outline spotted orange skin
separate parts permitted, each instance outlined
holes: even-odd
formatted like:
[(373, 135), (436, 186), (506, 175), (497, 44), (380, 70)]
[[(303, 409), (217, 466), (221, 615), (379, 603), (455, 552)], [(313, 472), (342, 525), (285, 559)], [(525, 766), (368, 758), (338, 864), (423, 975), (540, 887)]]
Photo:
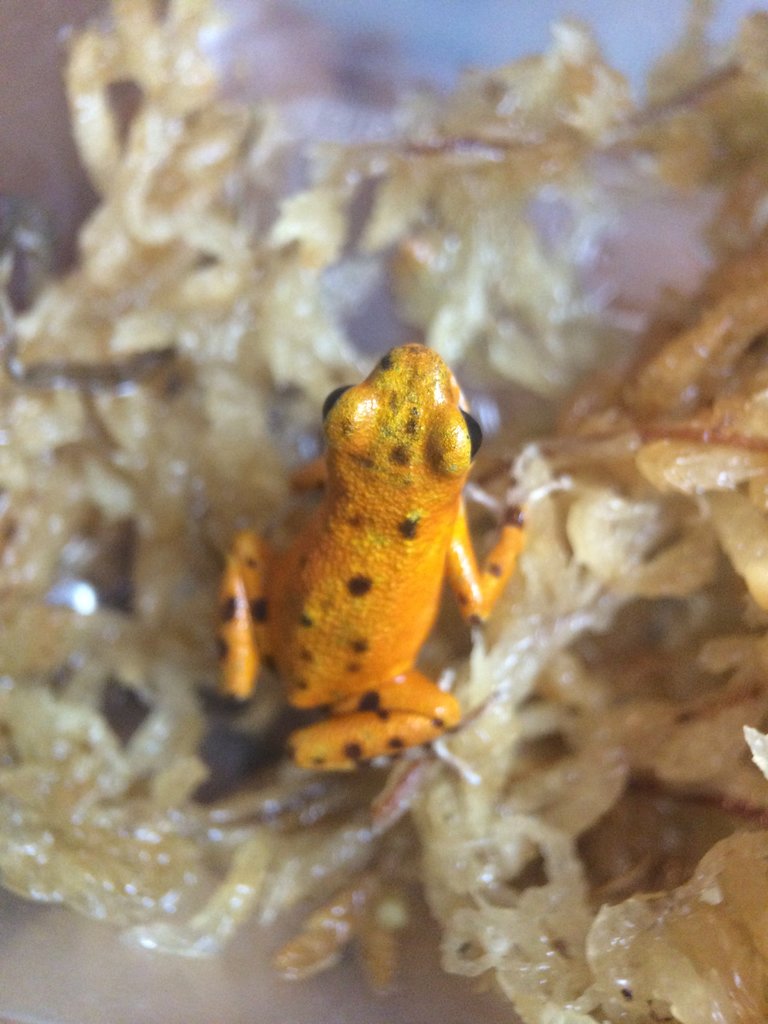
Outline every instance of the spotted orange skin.
[(300, 708), (326, 707), (329, 718), (293, 733), (290, 742), (295, 762), (306, 767), (346, 770), (375, 757), (429, 742), (461, 720), (459, 703), (413, 667), (437, 614), (444, 579), (448, 578), (468, 622), (483, 621), (509, 578), (524, 540), (521, 516), (510, 516), (482, 570), (478, 567), (469, 536), (462, 494), (472, 458), (472, 441), (455, 377), (438, 354), (415, 343), (388, 352), (363, 382), (344, 391), (329, 409), (324, 422), (327, 445), (324, 466), (301, 472), (304, 486), (324, 475), (325, 495), (307, 524), (285, 551), (274, 552), (257, 536), (247, 532), (237, 535), (222, 580), (220, 639), (223, 691), (244, 699), (253, 691), (260, 657), (275, 666), (285, 684), (289, 701)]

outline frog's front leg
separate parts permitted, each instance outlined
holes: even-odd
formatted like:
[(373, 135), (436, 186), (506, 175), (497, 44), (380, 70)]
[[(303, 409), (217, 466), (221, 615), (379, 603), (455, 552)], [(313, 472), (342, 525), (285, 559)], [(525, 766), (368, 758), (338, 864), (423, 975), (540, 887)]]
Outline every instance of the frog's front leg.
[(327, 464), (325, 455), (320, 455), (299, 467), (290, 474), (290, 485), (292, 490), (299, 493), (314, 490), (322, 489), (327, 483)]
[(515, 569), (518, 557), (525, 544), (525, 535), (522, 512), (515, 506), (508, 511), (498, 540), (486, 557), (482, 566), (478, 565), (468, 527), (465, 507), (463, 501), (455, 524), (447, 559), (447, 575), (449, 583), (456, 595), (460, 610), (465, 620), (471, 623), (484, 621), (490, 613)]
[(242, 531), (235, 538), (227, 558), (220, 588), (219, 621), (217, 636), (220, 667), (220, 688), (223, 693), (242, 700), (250, 696), (255, 686), (261, 659), (269, 655), (265, 623), (267, 618), (267, 599), (265, 591), (266, 566), (269, 556), (269, 547), (263, 539), (250, 531)]
[(296, 763), (303, 767), (331, 770), (351, 770), (361, 763), (382, 755), (395, 755), (410, 747), (428, 743), (460, 721), (461, 710), (456, 698), (438, 688), (434, 682), (415, 669), (332, 705), (328, 719), (294, 732), (289, 739), (289, 748)]

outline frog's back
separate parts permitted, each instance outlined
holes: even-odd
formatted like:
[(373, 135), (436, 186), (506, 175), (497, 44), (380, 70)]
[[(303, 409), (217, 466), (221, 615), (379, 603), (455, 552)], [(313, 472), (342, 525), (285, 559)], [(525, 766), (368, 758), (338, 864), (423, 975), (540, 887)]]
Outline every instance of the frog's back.
[(411, 667), (437, 613), (447, 557), (471, 455), (464, 415), (459, 408), (459, 390), (449, 369), (436, 353), (414, 344), (391, 351), (363, 383), (340, 393), (326, 416), (328, 482), (323, 501), (311, 521), (280, 560), (271, 579), (275, 659), (293, 702), (304, 707), (335, 702), (352, 693), (365, 691), (370, 682), (393, 677)]
[(335, 702), (352, 692), (364, 691), (372, 680), (391, 678), (412, 666), (437, 613), (453, 520), (443, 516), (431, 529), (397, 509), (388, 508), (389, 516), (372, 514), (364, 524), (324, 522), (323, 509), (314, 525), (302, 534), (283, 559), (275, 579), (279, 596), (275, 605), (275, 627), (279, 642), (276, 652), (277, 665), (293, 702), (304, 707)]

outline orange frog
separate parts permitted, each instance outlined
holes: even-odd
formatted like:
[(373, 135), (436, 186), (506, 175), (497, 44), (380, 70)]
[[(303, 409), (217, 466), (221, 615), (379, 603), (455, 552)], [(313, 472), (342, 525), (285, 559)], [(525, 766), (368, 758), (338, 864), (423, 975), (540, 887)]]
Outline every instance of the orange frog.
[(287, 687), (289, 701), (298, 708), (326, 708), (329, 717), (293, 733), (289, 742), (295, 762), (308, 768), (348, 770), (367, 760), (429, 742), (460, 721), (461, 710), (456, 700), (413, 666), (436, 616), (445, 576), (468, 623), (475, 624), (486, 618), (511, 574), (524, 541), (520, 509), (510, 509), (495, 546), (480, 569), (470, 540), (462, 491), (482, 436), (478, 424), (461, 406), (460, 390), (452, 373), (437, 353), (417, 343), (390, 350), (361, 384), (332, 391), (322, 409), (328, 449), (322, 464), (298, 475), (301, 485), (324, 482), (325, 494), (308, 523), (285, 551), (274, 552), (261, 537), (246, 531), (237, 535), (223, 575), (219, 639), (224, 692), (243, 699), (252, 693), (261, 659), (275, 667)]

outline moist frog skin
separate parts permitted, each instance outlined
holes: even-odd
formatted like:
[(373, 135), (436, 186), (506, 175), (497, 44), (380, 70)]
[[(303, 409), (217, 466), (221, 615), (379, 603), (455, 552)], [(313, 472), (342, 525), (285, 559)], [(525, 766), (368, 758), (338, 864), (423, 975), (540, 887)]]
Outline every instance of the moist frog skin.
[(460, 405), (460, 390), (452, 372), (437, 353), (417, 343), (390, 350), (361, 384), (332, 391), (322, 408), (327, 448), (324, 458), (299, 474), (300, 486), (323, 482), (324, 495), (310, 520), (285, 551), (275, 551), (257, 534), (242, 531), (234, 540), (222, 580), (219, 639), (223, 692), (242, 699), (252, 694), (261, 663), (274, 666), (286, 687), (288, 701), (298, 708), (326, 708), (328, 718), (292, 733), (289, 744), (296, 763), (307, 768), (347, 770), (371, 759), (430, 742), (462, 719), (458, 701), (413, 666), (437, 613), (444, 580), (448, 581), (465, 620), (472, 625), (484, 621), (513, 571), (524, 537), (520, 512), (511, 508), (494, 547), (479, 566), (468, 529), (463, 490), (481, 438), (480, 427)]

